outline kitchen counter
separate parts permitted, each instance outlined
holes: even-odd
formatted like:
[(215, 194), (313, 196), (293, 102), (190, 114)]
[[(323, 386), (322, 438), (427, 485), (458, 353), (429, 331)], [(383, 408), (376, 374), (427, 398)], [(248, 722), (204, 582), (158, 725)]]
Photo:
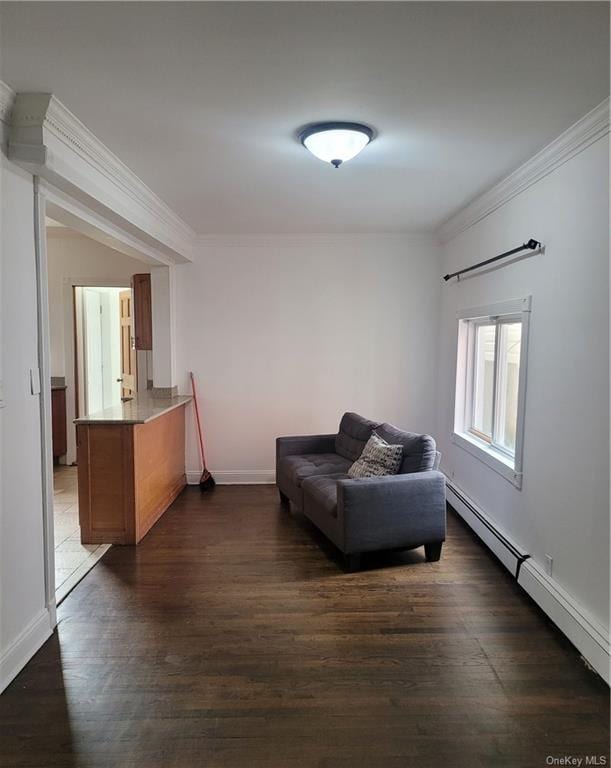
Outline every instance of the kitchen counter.
[(185, 410), (192, 397), (180, 396), (157, 398), (145, 395), (76, 420), (80, 531), (82, 544), (137, 544), (163, 514), (185, 486)]
[(174, 409), (184, 405), (191, 401), (191, 396), (155, 397), (141, 395), (130, 400), (74, 420), (76, 425), (89, 424), (145, 424), (165, 414)]

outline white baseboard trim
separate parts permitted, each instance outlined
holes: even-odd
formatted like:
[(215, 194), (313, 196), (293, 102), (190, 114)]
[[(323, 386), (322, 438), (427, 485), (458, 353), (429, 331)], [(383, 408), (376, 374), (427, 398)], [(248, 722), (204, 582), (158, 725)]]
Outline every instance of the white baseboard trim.
[(450, 480), (446, 478), (447, 494), (447, 500), (453, 508), (495, 555), (515, 578), (519, 571), (521, 563), (528, 557), (528, 553), (499, 528), (493, 520), (455, 484)]
[(18, 636), (0, 656), (0, 692), (4, 690), (51, 635), (52, 631), (52, 623), (49, 611), (45, 608), (39, 612)]
[(546, 574), (543, 568), (531, 558), (524, 563), (520, 570), (518, 582), (521, 586), (574, 645), (587, 661), (609, 685), (610, 679), (610, 641), (609, 634), (604, 627), (586, 612), (579, 605), (565, 590)]
[[(222, 471), (210, 470), (217, 484), (222, 485), (271, 484), (275, 484), (275, 470), (246, 470)], [(202, 470), (186, 471), (187, 482), (190, 486), (199, 484)]]

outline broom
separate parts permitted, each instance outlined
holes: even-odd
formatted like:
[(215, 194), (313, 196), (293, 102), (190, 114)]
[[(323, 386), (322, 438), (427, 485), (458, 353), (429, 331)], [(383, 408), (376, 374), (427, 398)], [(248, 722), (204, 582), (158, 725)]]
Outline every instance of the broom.
[(216, 483), (213, 477), (206, 467), (204, 445), (199, 410), (196, 389), (194, 374), (190, 371), (191, 386), (194, 405), (195, 418), (197, 426), (199, 441), (199, 449), (201, 462), (203, 469), (199, 484), (200, 490), (203, 492), (214, 489)]

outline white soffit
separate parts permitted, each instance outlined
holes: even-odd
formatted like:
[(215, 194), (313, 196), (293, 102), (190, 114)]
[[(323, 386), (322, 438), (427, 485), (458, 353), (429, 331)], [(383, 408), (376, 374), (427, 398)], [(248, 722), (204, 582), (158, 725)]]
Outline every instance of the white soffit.
[(20, 93), (15, 96), (10, 119), (8, 158), (39, 176), (63, 194), (122, 229), (159, 253), (165, 261), (177, 263), (191, 261), (195, 238), (193, 230), (96, 137), (85, 125), (50, 93)]

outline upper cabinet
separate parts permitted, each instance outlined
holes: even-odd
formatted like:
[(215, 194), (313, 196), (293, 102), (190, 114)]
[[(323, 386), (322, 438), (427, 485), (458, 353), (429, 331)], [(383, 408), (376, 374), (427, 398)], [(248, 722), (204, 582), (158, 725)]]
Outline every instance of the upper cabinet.
[(151, 277), (149, 273), (143, 273), (132, 275), (132, 283), (134, 311), (134, 328), (135, 350), (152, 350), (152, 315), (151, 292)]

